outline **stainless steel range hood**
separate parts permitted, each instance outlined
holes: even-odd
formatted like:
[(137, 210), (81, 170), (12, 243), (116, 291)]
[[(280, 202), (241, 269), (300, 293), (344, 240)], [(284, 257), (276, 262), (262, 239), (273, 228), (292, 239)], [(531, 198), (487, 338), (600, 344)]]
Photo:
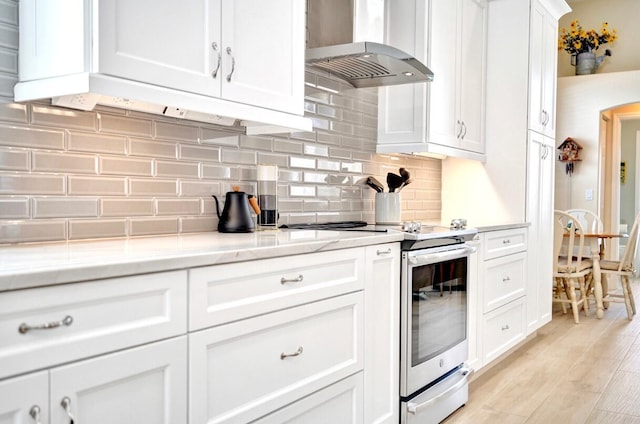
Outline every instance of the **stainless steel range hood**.
[(327, 72), (346, 81), (356, 88), (375, 87), (431, 81), (434, 75), (424, 64), (410, 55), (392, 46), (383, 44), (384, 10), (385, 4), (384, 0), (307, 0), (307, 27), (308, 33), (306, 57), (307, 66), (317, 70)]

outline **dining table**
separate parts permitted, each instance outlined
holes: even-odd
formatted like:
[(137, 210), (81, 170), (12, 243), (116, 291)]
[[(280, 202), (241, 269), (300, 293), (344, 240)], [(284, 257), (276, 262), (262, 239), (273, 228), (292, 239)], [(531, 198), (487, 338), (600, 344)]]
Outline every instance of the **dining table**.
[(585, 242), (589, 244), (593, 268), (594, 294), (596, 305), (596, 315), (600, 320), (604, 315), (604, 299), (608, 291), (608, 283), (605, 278), (603, 281), (600, 265), (600, 260), (605, 258), (606, 250), (606, 242), (616, 238), (627, 238), (629, 234), (611, 233), (601, 232), (603, 233), (584, 233)]

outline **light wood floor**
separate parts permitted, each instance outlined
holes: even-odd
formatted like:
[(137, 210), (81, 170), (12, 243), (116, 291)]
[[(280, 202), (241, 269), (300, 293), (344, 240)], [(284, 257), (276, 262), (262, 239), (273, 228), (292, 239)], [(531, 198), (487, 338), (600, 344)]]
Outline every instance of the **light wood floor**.
[[(538, 331), (538, 335), (496, 366), (471, 382), (469, 402), (444, 421), (448, 424), (473, 423), (510, 424), (530, 423), (553, 424), (640, 424), (640, 314), (632, 321), (627, 321), (624, 303), (611, 303), (602, 320), (596, 319), (593, 305), (587, 318), (581, 311), (580, 324), (574, 324), (571, 314), (564, 315), (555, 305), (552, 321)], [(640, 305), (640, 283), (636, 281), (632, 284), (637, 304)]]

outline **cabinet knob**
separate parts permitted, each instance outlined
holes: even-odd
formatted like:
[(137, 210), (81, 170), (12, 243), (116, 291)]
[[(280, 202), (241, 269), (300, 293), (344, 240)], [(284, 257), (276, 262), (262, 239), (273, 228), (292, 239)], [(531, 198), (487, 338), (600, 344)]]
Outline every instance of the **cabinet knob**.
[(507, 325), (503, 325), (501, 329), (502, 331), (509, 330), (510, 328), (508, 324)]
[(508, 276), (505, 277), (504, 278), (503, 276), (502, 281), (505, 283), (510, 281), (510, 277)]
[(510, 239), (504, 239), (503, 242), (503, 244), (510, 244)]
[(391, 248), (386, 249), (388, 250), (377, 250), (376, 253), (378, 256), (387, 255), (391, 254), (392, 251)]

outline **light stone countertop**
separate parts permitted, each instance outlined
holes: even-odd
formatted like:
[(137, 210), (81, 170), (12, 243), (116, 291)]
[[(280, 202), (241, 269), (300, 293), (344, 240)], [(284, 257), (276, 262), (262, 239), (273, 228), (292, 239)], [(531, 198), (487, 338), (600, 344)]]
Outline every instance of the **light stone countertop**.
[(394, 231), (382, 232), (308, 230), (277, 230), (242, 234), (202, 233), (181, 235), (123, 239), (13, 245), (0, 246), (0, 291), (12, 290), (130, 275), (181, 269), (225, 263), (236, 262), (332, 250), (401, 241), (404, 234)]

